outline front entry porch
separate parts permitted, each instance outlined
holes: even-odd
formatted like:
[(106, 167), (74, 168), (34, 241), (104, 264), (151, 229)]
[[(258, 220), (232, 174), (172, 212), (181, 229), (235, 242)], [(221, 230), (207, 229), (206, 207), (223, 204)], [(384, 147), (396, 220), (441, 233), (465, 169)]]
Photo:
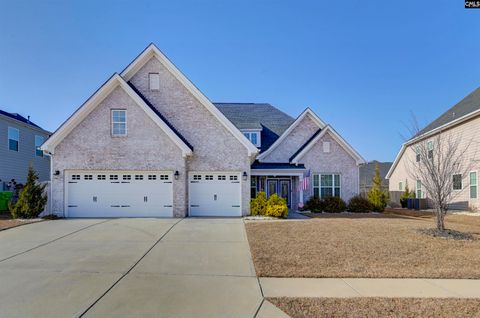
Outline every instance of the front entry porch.
[(304, 194), (301, 185), (303, 182), (303, 178), (305, 169), (302, 164), (298, 166), (287, 164), (267, 163), (262, 163), (252, 166), (251, 175), (251, 197), (255, 198), (258, 192), (265, 192), (268, 199), (271, 195), (275, 194), (285, 199), (289, 208), (295, 210), (298, 208), (299, 204), (303, 204), (303, 198)]

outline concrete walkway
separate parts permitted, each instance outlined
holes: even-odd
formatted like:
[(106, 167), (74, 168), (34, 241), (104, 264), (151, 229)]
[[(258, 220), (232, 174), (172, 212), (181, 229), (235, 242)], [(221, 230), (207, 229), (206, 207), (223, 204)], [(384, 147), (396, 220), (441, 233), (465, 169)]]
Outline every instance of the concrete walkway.
[(338, 278), (259, 278), (264, 297), (330, 297), (335, 298), (364, 297), (415, 298), (480, 298), (480, 280), (454, 279), (388, 279), (348, 278), (342, 279)]

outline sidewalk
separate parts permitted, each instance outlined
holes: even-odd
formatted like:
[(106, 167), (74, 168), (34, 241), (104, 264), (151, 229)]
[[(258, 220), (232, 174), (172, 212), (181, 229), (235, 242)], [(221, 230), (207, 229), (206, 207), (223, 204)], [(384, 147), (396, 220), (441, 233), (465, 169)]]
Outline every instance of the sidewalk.
[(259, 278), (264, 297), (331, 297), (335, 298), (364, 297), (414, 298), (480, 298), (480, 280), (456, 279), (405, 279), (347, 278), (343, 279), (339, 278)]

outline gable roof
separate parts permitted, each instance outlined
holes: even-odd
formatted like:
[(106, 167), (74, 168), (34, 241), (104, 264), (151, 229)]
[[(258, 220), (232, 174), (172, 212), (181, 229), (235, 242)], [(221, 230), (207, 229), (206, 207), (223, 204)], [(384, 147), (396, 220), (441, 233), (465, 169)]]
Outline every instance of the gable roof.
[(121, 73), (121, 76), (128, 82), (150, 59), (154, 57), (179, 81), (203, 106), (237, 139), (247, 148), (248, 154), (249, 156), (256, 155), (259, 151), (223, 114), (218, 108), (214, 106), (206, 96), (172, 63), (152, 42), (148, 47), (143, 50)]
[(213, 103), (239, 130), (261, 130), (261, 144), (260, 151), (264, 151), (269, 148), (290, 125), (294, 122), (294, 118), (293, 118), (270, 104), (266, 103)]
[(54, 148), (79, 124), (113, 91), (116, 87), (120, 86), (147, 114), (177, 145), (182, 150), (182, 154), (184, 157), (192, 154), (192, 150), (191, 146), (183, 141), (182, 137), (171, 128), (171, 125), (167, 124), (157, 113), (153, 111), (143, 99), (116, 73), (115, 73), (83, 104), (67, 119), (41, 147), (42, 150), (52, 153), (54, 153)]
[(403, 144), (385, 178), (389, 179), (396, 167), (401, 157), (408, 146), (422, 139), (448, 128), (459, 124), (476, 116), (480, 115), (480, 87), (479, 87), (465, 97), (459, 102), (449, 109), (414, 136)]
[(327, 125), (321, 131), (317, 131), (314, 138), (310, 138), (309, 142), (303, 147), (304, 148), (291, 158), (290, 163), (298, 164), (300, 159), (325, 135), (328, 131), (332, 137), (347, 153), (351, 155), (354, 160), (355, 160), (357, 165), (365, 163), (365, 161), (362, 156), (341, 137), (331, 126)]
[(301, 121), (307, 116), (311, 118), (318, 126), (321, 129), (325, 127), (326, 125), (310, 108), (306, 108), (297, 118), (282, 134), (268, 149), (260, 154), (257, 158), (260, 160), (264, 158), (270, 153), (292, 132), (294, 128), (298, 126)]
[(4, 111), (0, 109), (0, 115), (2, 115), (4, 116), (18, 121), (36, 128), (43, 130), (48, 133), (50, 133), (33, 122), (28, 119), (17, 113), (12, 113)]
[(302, 146), (289, 158), (289, 162), (290, 162), (300, 153), (309, 145), (311, 141), (317, 137), (322, 131), (322, 130), (320, 127)]

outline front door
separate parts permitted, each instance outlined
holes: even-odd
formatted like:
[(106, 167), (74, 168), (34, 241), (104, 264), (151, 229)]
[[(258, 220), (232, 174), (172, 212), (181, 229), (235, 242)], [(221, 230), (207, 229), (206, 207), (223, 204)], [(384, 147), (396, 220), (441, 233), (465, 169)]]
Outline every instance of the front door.
[(290, 180), (284, 179), (267, 179), (267, 195), (269, 198), (272, 194), (276, 194), (280, 197), (284, 198), (286, 201), (288, 206), (290, 207)]

